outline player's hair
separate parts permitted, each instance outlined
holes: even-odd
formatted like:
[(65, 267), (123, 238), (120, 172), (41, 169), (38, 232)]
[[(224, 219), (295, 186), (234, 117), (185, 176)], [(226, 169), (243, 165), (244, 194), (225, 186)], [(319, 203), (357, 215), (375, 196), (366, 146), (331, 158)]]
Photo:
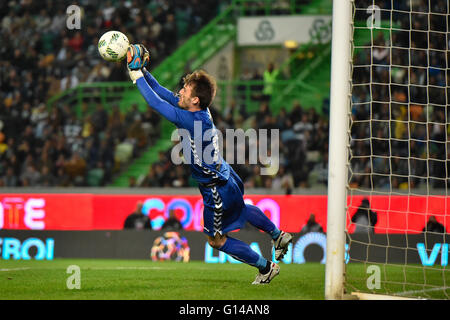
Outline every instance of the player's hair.
[(215, 96), (217, 88), (216, 82), (214, 78), (203, 70), (198, 70), (200, 71), (195, 71), (185, 76), (183, 79), (184, 84), (192, 86), (192, 90), (191, 97), (198, 97), (200, 101), (199, 105), (201, 109), (205, 109), (210, 106)]

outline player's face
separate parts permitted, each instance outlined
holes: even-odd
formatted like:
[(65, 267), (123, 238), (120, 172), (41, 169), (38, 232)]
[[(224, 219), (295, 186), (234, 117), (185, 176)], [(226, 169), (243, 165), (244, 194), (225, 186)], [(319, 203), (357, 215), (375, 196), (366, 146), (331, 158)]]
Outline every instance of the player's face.
[(178, 105), (179, 105), (181, 109), (188, 109), (188, 103), (190, 99), (189, 99), (191, 95), (191, 88), (185, 84), (180, 90), (179, 94), (180, 98), (179, 102), (178, 100)]
[(193, 108), (193, 99), (191, 95), (192, 93), (192, 87), (191, 85), (187, 85), (185, 84), (183, 88), (180, 89), (179, 94), (179, 100), (178, 104), (180, 108), (187, 110), (189, 110)]

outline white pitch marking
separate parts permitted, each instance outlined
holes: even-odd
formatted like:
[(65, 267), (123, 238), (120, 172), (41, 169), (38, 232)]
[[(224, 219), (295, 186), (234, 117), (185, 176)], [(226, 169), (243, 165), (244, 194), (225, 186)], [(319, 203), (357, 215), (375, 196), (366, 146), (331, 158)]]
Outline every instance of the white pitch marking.
[(450, 287), (434, 287), (436, 288), (431, 288), (420, 290), (414, 290), (402, 292), (396, 293), (396, 295), (401, 295), (399, 296), (415, 294), (423, 292), (439, 291), (444, 290), (449, 290), (450, 288)]
[(87, 267), (84, 269), (95, 270), (173, 270), (176, 268), (158, 267), (112, 267), (108, 268), (92, 267)]
[(16, 271), (27, 270), (32, 269), (28, 267), (26, 268), (12, 268), (8, 269), (6, 268), (0, 269), (0, 272)]

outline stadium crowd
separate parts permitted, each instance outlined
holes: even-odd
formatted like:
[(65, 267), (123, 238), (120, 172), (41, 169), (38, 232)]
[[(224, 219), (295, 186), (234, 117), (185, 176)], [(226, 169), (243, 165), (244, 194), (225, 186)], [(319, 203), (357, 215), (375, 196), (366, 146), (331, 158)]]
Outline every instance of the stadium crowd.
[[(448, 162), (450, 154), (446, 144), (450, 133), (448, 124), (450, 114), (445, 111), (449, 101), (447, 64), (448, 58), (447, 19), (448, 5), (446, 1), (432, 1), (415, 0), (408, 2), (393, 2), (395, 7), (391, 9), (391, 1), (380, 1), (382, 22), (391, 21), (397, 27), (391, 33), (375, 32), (372, 41), (358, 51), (354, 58), (352, 108), (352, 137), (351, 182), (353, 186), (363, 188), (405, 189), (418, 188), (446, 188), (450, 168)], [(360, 19), (365, 21), (362, 10), (373, 2), (360, 0)]]
[(52, 0), (42, 1), (31, 0), (0, 2), (0, 53), (2, 58), (0, 62), (0, 186), (71, 186), (106, 185), (123, 162), (117, 160), (119, 151), (125, 149), (134, 157), (142, 147), (155, 141), (155, 135), (145, 136), (158, 122), (151, 111), (138, 113), (134, 108), (124, 115), (116, 106), (110, 110), (98, 103), (93, 114), (83, 113), (82, 118), (77, 117), (70, 105), (62, 105), (49, 109), (46, 104), (48, 98), (66, 89), (75, 87), (82, 82), (107, 81), (128, 81), (124, 64), (111, 68), (99, 56), (97, 50), (98, 37), (107, 30), (119, 30), (127, 34), (132, 42), (137, 39), (148, 47), (152, 53), (152, 67), (156, 66), (161, 60), (172, 52), (183, 39), (195, 32), (215, 16), (220, 8), (218, 0), (201, 3), (197, 0), (170, 1), (158, 0), (107, 1), (85, 0), (79, 2), (82, 14), (81, 29), (69, 30), (66, 25), (67, 19), (66, 10), (73, 2)]
[[(92, 186), (108, 184), (123, 164), (137, 156), (144, 147), (152, 144), (158, 137), (159, 116), (150, 110), (141, 113), (135, 106), (124, 115), (117, 106), (110, 109), (96, 101), (93, 113), (84, 111), (80, 118), (70, 105), (62, 104), (50, 109), (45, 103), (49, 98), (66, 89), (75, 87), (81, 82), (114, 81), (128, 81), (123, 64), (110, 68), (97, 53), (98, 38), (104, 31), (114, 29), (126, 33), (132, 42), (137, 39), (148, 47), (152, 55), (152, 68), (172, 52), (183, 39), (195, 32), (217, 14), (224, 2), (212, 1), (200, 4), (198, 0), (106, 1), (84, 0), (79, 3), (82, 13), (82, 28), (71, 30), (66, 26), (67, 18), (66, 10), (71, 1), (45, 1), (45, 7), (37, 0), (1, 2), (0, 7), (0, 38), (2, 42), (0, 68), (0, 186)], [(254, 127), (267, 128), (280, 128), (282, 137), (280, 171), (267, 176), (259, 176), (259, 165), (238, 164), (233, 165), (248, 187), (284, 188), (288, 192), (294, 188), (310, 186), (310, 172), (319, 172), (315, 180), (326, 183), (327, 122), (313, 110), (306, 112), (298, 103), (289, 114), (285, 109), (275, 117), (266, 103), (262, 103), (259, 112), (252, 116), (245, 114), (235, 117), (236, 113), (245, 112), (245, 108), (233, 106), (223, 114), (213, 110), (215, 122), (222, 129), (241, 126), (242, 117), (250, 118)], [(171, 168), (170, 151), (160, 154), (160, 160), (150, 166), (148, 176), (130, 180), (130, 186), (179, 187), (192, 186), (189, 169), (178, 166)], [(255, 14), (265, 9), (265, 3), (253, 2), (246, 8)], [(281, 14), (287, 10), (279, 0), (270, 14)], [(310, 0), (300, 0), (297, 4), (305, 4)], [(317, 160), (323, 155), (323, 163)], [(122, 160), (124, 151), (128, 155)]]

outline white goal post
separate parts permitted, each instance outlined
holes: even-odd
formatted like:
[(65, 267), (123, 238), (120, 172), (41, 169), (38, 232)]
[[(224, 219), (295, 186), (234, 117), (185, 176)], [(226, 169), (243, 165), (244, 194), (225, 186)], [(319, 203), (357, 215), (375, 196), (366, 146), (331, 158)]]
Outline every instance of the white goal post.
[(449, 243), (450, 239), (450, 121), (450, 5), (449, 0), (333, 0), (329, 141), (327, 236), (325, 279), (325, 299), (332, 299), (418, 299), (450, 299)]
[(350, 0), (333, 0), (332, 27), (332, 46), (331, 69), (330, 100), (329, 148), (328, 189), (327, 239), (325, 283), (325, 299), (342, 299), (344, 293), (343, 288), (344, 281), (345, 237), (346, 209), (347, 193), (346, 187), (347, 175), (347, 158), (348, 137), (347, 133), (349, 120), (348, 113), (350, 100), (351, 45), (350, 41), (351, 37), (352, 6)]

